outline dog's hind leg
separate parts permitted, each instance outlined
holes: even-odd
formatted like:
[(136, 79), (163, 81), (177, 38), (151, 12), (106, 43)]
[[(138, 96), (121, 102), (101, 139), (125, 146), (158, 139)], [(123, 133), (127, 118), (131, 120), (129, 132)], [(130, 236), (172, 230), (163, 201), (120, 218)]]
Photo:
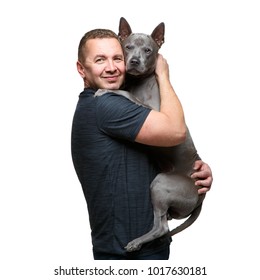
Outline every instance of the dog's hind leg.
[(139, 250), (143, 244), (153, 240), (160, 237), (169, 232), (168, 224), (167, 219), (167, 209), (162, 210), (161, 208), (158, 208), (154, 210), (154, 224), (152, 229), (147, 233), (140, 237), (133, 240), (129, 242), (125, 248), (128, 252)]
[(200, 196), (200, 200), (197, 207), (193, 210), (191, 214), (188, 218), (187, 220), (186, 220), (180, 225), (174, 229), (169, 232), (168, 235), (168, 236), (172, 236), (182, 231), (188, 227), (195, 222), (200, 214), (202, 207), (202, 202), (205, 196), (205, 194), (203, 194)]

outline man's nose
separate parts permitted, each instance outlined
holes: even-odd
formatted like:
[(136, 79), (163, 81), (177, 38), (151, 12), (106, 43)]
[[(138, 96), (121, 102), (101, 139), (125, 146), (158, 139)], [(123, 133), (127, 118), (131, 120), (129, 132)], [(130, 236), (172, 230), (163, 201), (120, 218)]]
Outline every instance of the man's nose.
[(107, 63), (106, 67), (106, 71), (110, 71), (113, 72), (117, 70), (117, 68), (114, 61), (112, 60), (108, 60)]

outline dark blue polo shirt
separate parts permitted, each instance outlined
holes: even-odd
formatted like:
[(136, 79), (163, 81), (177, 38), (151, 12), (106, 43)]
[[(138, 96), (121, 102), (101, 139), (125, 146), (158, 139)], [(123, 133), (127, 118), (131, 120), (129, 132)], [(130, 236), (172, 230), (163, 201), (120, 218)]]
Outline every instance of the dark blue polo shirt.
[[(151, 110), (135, 104), (123, 97), (111, 92), (99, 97), (94, 97), (95, 90), (86, 89), (80, 94), (73, 120), (72, 131), (72, 154), (73, 162), (87, 202), (90, 222), (93, 247), (94, 251), (116, 254), (126, 254), (125, 247), (128, 242), (148, 232), (153, 227), (153, 211), (150, 196), (150, 184), (158, 172), (148, 152), (148, 147), (134, 142), (138, 133), (150, 111)], [(162, 238), (146, 244), (140, 249), (140, 254), (144, 254), (170, 244), (168, 239)]]

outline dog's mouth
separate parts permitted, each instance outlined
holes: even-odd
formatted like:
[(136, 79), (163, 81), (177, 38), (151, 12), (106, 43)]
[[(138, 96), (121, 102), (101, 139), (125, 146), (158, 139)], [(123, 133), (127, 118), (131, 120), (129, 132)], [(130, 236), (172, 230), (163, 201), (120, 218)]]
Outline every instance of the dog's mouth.
[(130, 65), (131, 66), (126, 66), (126, 72), (131, 75), (136, 76), (142, 75), (146, 73), (145, 69), (143, 67)]
[(127, 73), (134, 76), (138, 76), (143, 74), (143, 73), (135, 69), (130, 69), (125, 71), (127, 72)]
[(139, 78), (144, 77), (145, 77), (149, 76), (154, 73), (154, 69), (152, 68), (151, 68), (148, 70), (142, 69), (135, 67), (128, 67), (130, 68), (126, 68), (126, 73), (132, 76), (141, 77)]

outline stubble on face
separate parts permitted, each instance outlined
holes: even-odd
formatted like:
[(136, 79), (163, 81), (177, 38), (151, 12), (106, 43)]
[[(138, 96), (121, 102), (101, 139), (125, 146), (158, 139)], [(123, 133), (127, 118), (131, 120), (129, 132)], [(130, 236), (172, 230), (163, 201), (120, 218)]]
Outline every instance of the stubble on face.
[(103, 39), (92, 39), (86, 42), (85, 49), (86, 57), (83, 66), (85, 71), (85, 75), (84, 79), (85, 87), (110, 89), (119, 89), (123, 83), (125, 76), (125, 66), (123, 52), (120, 43), (116, 39), (112, 38), (105, 38)]

